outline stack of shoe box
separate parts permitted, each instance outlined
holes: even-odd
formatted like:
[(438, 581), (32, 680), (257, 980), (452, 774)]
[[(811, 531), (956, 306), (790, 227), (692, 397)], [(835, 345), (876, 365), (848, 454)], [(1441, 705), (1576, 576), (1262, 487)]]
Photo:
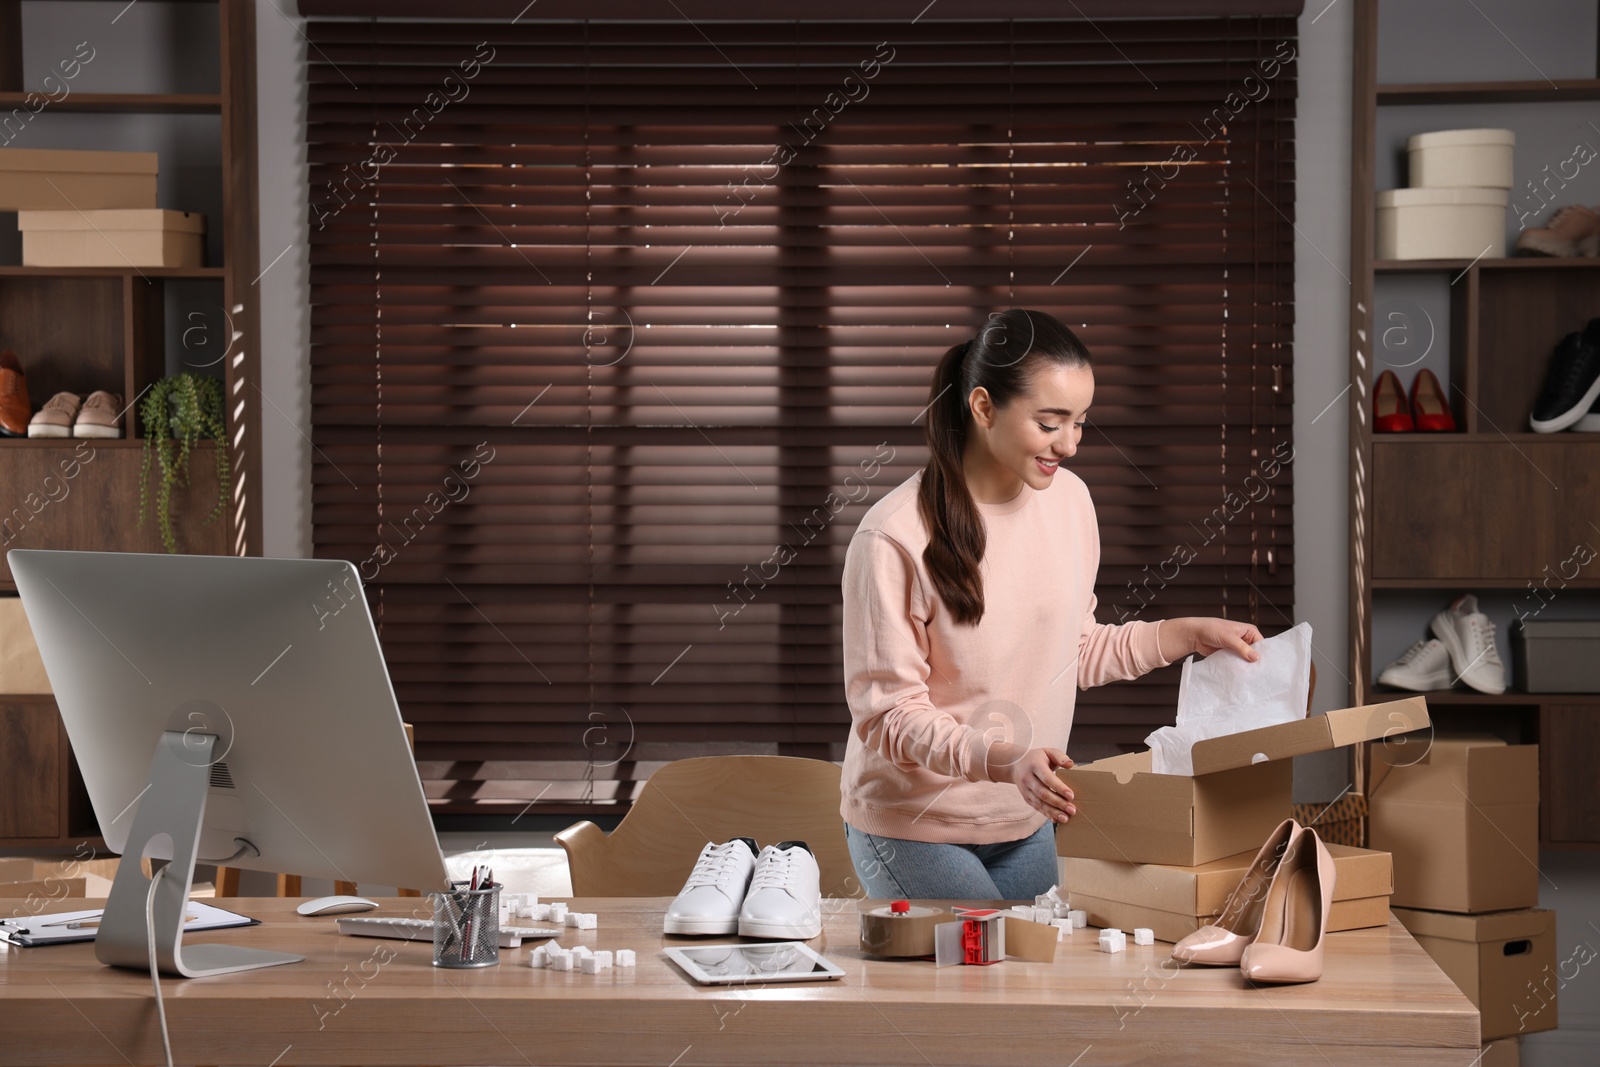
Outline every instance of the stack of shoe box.
[(1539, 755), (1536, 745), (1513, 745), (1490, 735), (1438, 736), (1418, 752), (1375, 751), (1368, 784), (1369, 845), (1392, 853), (1394, 864), (1394, 913), (1457, 986), (1479, 1007), (1484, 1042), (1552, 1029), (1557, 1026), (1555, 928), (1553, 911), (1539, 909), (1538, 831)]
[[(1154, 773), (1151, 752), (1129, 753), (1058, 773), (1074, 791), (1080, 816), (1057, 828), (1057, 846), (1071, 908), (1086, 911), (1090, 925), (1109, 928), (1151, 928), (1158, 940), (1176, 942), (1215, 918), (1271, 833), (1292, 812), (1292, 757), (1430, 726), (1424, 699), (1414, 697), (1384, 704), (1337, 710), (1292, 722), (1205, 740), (1193, 745), (1193, 775)], [(1328, 931), (1386, 925), (1393, 872), (1387, 853), (1331, 843), (1337, 873)]]

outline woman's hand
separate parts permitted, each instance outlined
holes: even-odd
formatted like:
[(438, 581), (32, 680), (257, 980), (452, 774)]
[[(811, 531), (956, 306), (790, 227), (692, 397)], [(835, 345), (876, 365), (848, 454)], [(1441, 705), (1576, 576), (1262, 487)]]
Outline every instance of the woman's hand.
[(1028, 748), (1014, 743), (998, 742), (988, 747), (987, 768), (991, 780), (1015, 785), (1027, 803), (1054, 821), (1063, 823), (1076, 813), (1073, 791), (1056, 775), (1056, 769), (1074, 766), (1073, 760), (1061, 750), (1052, 748)]
[(1162, 657), (1171, 662), (1193, 653), (1205, 656), (1223, 649), (1230, 649), (1248, 661), (1255, 662), (1260, 656), (1250, 646), (1262, 640), (1262, 636), (1257, 628), (1247, 623), (1217, 618), (1188, 617), (1162, 621), (1159, 636)]

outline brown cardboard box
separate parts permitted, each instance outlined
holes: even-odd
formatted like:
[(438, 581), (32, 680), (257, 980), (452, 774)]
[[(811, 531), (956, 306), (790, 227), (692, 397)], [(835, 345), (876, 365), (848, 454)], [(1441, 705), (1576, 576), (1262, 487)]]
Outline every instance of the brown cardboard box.
[(197, 267), (202, 266), (204, 217), (197, 213), (150, 209), (108, 209), (104, 210), (18, 211), (18, 225), (23, 237), (23, 262), (24, 266), (63, 267), (99, 266), (116, 267)]
[(1346, 845), (1360, 848), (1366, 846), (1366, 826), (1368, 807), (1365, 795), (1347, 791), (1332, 802), (1298, 803), (1292, 806), (1291, 817), (1303, 825), (1314, 827), (1325, 843)]
[(1524, 909), (1473, 915), (1395, 908), (1393, 913), (1457, 987), (1479, 1008), (1483, 1041), (1557, 1028), (1557, 990), (1562, 983), (1557, 975), (1554, 912), (1542, 909)]
[(136, 152), (80, 151), (0, 148), (0, 211), (43, 210), (88, 210), (110, 208), (156, 208), (158, 158), (156, 153)]
[(1520, 1037), (1509, 1037), (1488, 1042), (1483, 1045), (1477, 1067), (1520, 1067)]
[(13, 695), (47, 694), (53, 692), (19, 597), (0, 597), (0, 694)]
[[(1069, 857), (1063, 859), (1063, 876), (1072, 908), (1086, 910), (1090, 925), (1125, 929), (1149, 927), (1160, 941), (1175, 942), (1217, 917), (1257, 855), (1257, 849), (1194, 867), (1188, 867)], [(1333, 844), (1328, 846), (1335, 863), (1336, 877), (1328, 930), (1335, 931), (1387, 925), (1392, 875), (1390, 856), (1386, 853)]]
[(1292, 722), (1201, 741), (1193, 747), (1194, 776), (1154, 774), (1150, 752), (1124, 754), (1058, 772), (1074, 792), (1078, 814), (1056, 830), (1058, 855), (1191, 867), (1257, 848), (1291, 811), (1291, 756), (1338, 748), (1395, 733), (1397, 726), (1409, 731), (1428, 727), (1430, 719), (1422, 696), (1385, 703), (1338, 710)]
[(1435, 737), (1423, 757), (1401, 766), (1375, 762), (1369, 794), (1369, 846), (1394, 854), (1394, 906), (1469, 913), (1532, 907), (1539, 902), (1538, 839), (1538, 748), (1533, 745), (1508, 745), (1498, 737)]

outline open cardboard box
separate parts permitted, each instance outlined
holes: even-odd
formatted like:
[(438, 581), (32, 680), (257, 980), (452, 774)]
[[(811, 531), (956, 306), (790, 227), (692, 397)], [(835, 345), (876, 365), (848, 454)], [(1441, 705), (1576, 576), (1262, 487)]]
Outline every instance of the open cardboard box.
[[(1256, 857), (1258, 849), (1193, 867), (1068, 857), (1063, 860), (1063, 876), (1072, 908), (1086, 911), (1089, 925), (1124, 929), (1151, 928), (1156, 939), (1175, 943), (1219, 915)], [(1387, 853), (1334, 844), (1328, 846), (1337, 871), (1327, 930), (1335, 931), (1387, 925), (1389, 917), (1389, 895), (1393, 886), (1391, 857)]]
[(1191, 867), (1256, 849), (1291, 810), (1291, 757), (1389, 737), (1430, 726), (1425, 700), (1419, 696), (1380, 704), (1341, 709), (1295, 721), (1199, 741), (1193, 748), (1194, 775), (1155, 774), (1150, 751), (1116, 756), (1057, 772), (1074, 791), (1078, 815), (1056, 829), (1058, 855)]

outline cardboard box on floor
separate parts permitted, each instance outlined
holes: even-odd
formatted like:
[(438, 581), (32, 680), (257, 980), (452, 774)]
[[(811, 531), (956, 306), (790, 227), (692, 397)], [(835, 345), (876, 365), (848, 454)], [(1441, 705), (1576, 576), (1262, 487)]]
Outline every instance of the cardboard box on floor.
[[(1218, 916), (1256, 857), (1258, 849), (1193, 867), (1070, 857), (1063, 858), (1063, 877), (1072, 908), (1086, 911), (1090, 926), (1124, 928), (1150, 927), (1158, 940), (1174, 943)], [(1336, 867), (1334, 897), (1327, 930), (1336, 931), (1387, 925), (1389, 917), (1389, 897), (1392, 887), (1392, 868), (1389, 854), (1335, 844), (1328, 846)]]
[(1483, 1044), (1477, 1067), (1520, 1067), (1520, 1037), (1508, 1037), (1487, 1042)]
[(154, 152), (129, 152), (0, 148), (0, 211), (41, 210), (84, 210), (114, 208), (156, 208), (158, 157)]
[(1539, 909), (1523, 909), (1474, 915), (1394, 908), (1393, 913), (1456, 986), (1479, 1008), (1483, 1041), (1557, 1028), (1557, 992), (1561, 983), (1557, 970), (1554, 911)]
[(1468, 913), (1533, 907), (1539, 903), (1538, 837), (1539, 761), (1537, 745), (1509, 745), (1493, 735), (1435, 736), (1423, 754), (1393, 765), (1379, 759), (1373, 760), (1369, 793), (1369, 846), (1393, 853), (1395, 870), (1393, 906)]
[(1058, 855), (1191, 867), (1259, 848), (1272, 831), (1291, 811), (1292, 756), (1330, 750), (1430, 726), (1425, 700), (1419, 696), (1386, 703), (1336, 710), (1287, 723), (1199, 741), (1193, 748), (1193, 776), (1153, 773), (1150, 751), (1120, 755), (1057, 772), (1074, 791), (1078, 814), (1055, 830)]

